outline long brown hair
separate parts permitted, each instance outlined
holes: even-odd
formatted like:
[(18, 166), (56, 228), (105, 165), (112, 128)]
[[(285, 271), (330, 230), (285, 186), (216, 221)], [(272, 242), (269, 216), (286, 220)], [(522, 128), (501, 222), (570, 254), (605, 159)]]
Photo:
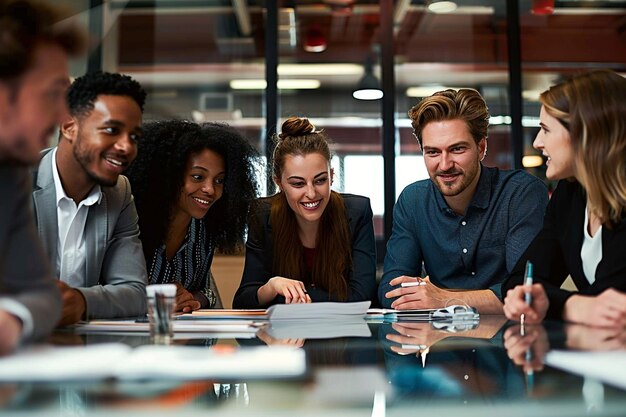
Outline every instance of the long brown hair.
[(553, 87), (541, 94), (540, 99), (548, 114), (554, 117), (568, 130), (574, 152), (576, 176), (586, 191), (590, 209), (608, 228), (622, 220), (626, 210), (626, 79), (609, 70), (596, 70), (579, 75)]
[[(342, 197), (337, 193), (331, 190), (331, 197), (318, 225), (315, 259), (310, 279), (312, 284), (328, 292), (330, 296), (342, 301), (347, 300), (348, 276), (352, 268), (351, 240), (346, 209)], [(307, 275), (303, 257), (303, 247), (298, 234), (298, 225), (295, 213), (290, 208), (283, 192), (280, 192), (271, 198), (271, 211), (270, 218), (272, 226), (273, 244), (273, 268), (275, 274), (293, 279), (306, 280)], [(280, 180), (287, 155), (306, 155), (314, 153), (320, 154), (330, 163), (331, 155), (326, 134), (318, 130), (305, 118), (291, 117), (282, 124), (282, 133), (275, 136), (276, 145), (273, 156), (273, 176)]]

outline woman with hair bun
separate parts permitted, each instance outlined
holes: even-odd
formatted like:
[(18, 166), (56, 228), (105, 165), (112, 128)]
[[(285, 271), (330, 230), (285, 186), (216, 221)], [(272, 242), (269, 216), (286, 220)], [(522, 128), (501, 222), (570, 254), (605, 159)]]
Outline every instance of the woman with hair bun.
[(305, 118), (291, 117), (282, 124), (282, 132), (275, 137), (276, 145), (273, 157), (273, 178), (280, 191), (271, 197), (259, 199), (249, 224), (249, 233), (246, 245), (246, 257), (242, 280), (233, 302), (234, 308), (261, 308), (278, 303), (305, 303), (325, 301), (354, 301), (375, 300), (376, 288), (375, 272), (376, 267), (375, 240), (373, 230), (372, 212), (368, 198), (350, 194), (340, 194), (331, 190), (333, 171), (330, 165), (331, 155), (326, 134), (318, 130)]
[[(544, 226), (503, 286), (503, 295), (508, 289), (503, 310), (509, 319), (520, 320), (523, 314), (526, 323), (537, 323), (547, 317), (595, 326), (622, 328), (626, 326), (626, 258), (624, 250), (626, 246), (626, 79), (609, 70), (598, 70), (579, 75), (553, 87), (541, 94), (540, 130), (533, 145), (547, 157), (547, 178), (560, 180), (548, 206), (544, 220)], [(524, 265), (527, 259), (534, 264), (535, 285), (522, 285)], [(569, 274), (579, 290), (571, 292), (559, 288)], [(532, 303), (528, 306), (525, 301), (525, 293), (532, 294)]]

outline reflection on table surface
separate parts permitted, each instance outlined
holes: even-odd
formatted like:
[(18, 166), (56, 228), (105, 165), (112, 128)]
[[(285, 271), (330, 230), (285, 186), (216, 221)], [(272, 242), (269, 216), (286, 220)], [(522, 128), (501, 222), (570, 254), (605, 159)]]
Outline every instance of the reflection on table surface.
[[(209, 413), (223, 415), (330, 415), (389, 416), (433, 414), (437, 416), (531, 415), (537, 416), (626, 416), (626, 391), (546, 366), (541, 359), (550, 349), (592, 350), (626, 350), (626, 332), (550, 322), (542, 326), (527, 326), (522, 332), (518, 324), (508, 323), (501, 316), (481, 316), (479, 324), (470, 326), (435, 326), (431, 323), (368, 321), (369, 336), (321, 338), (305, 338), (300, 328), (296, 337), (277, 338), (277, 333), (264, 329), (251, 339), (216, 338), (212, 337), (177, 340), (176, 344), (195, 345), (217, 350), (226, 346), (292, 346), (306, 351), (309, 371), (305, 377), (295, 380), (178, 381), (152, 380), (138, 382), (96, 381), (89, 383), (0, 383), (0, 415), (121, 415), (150, 414), (183, 416)], [(150, 344), (150, 337), (143, 335), (88, 334), (78, 335), (67, 331), (55, 333), (48, 341), (56, 345), (90, 345), (115, 342), (135, 346)]]

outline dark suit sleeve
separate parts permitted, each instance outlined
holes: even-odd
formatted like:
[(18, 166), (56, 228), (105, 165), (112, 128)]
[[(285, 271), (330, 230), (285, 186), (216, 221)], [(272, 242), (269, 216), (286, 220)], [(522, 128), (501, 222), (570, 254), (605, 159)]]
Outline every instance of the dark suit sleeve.
[(7, 179), (6, 168), (2, 168), (2, 178), (0, 188), (3, 202), (0, 206), (0, 212), (2, 213), (0, 239), (4, 240), (0, 246), (5, 248), (0, 252), (0, 297), (9, 299), (21, 304), (30, 312), (33, 322), (33, 331), (29, 338), (39, 339), (49, 334), (56, 325), (61, 313), (61, 297), (51, 273), (42, 247), (37, 235), (33, 213), (31, 208), (30, 179), (26, 172), (19, 172), (17, 182), (13, 174)]
[(246, 244), (245, 263), (241, 283), (234, 297), (233, 304), (233, 308), (242, 308), (249, 309), (266, 307), (260, 305), (258, 299), (257, 292), (259, 288), (268, 282), (271, 277), (272, 250), (271, 244), (265, 237), (270, 234), (268, 220), (269, 222), (269, 207), (261, 207), (257, 213), (253, 214), (249, 222), (249, 230)]
[(513, 270), (511, 274), (503, 284), (502, 289), (502, 297), (504, 298), (508, 290), (522, 284), (526, 261), (530, 260), (533, 264), (535, 281), (543, 284), (550, 302), (547, 318), (561, 319), (564, 305), (567, 300), (573, 293), (559, 288), (570, 272), (566, 263), (562, 246), (559, 237), (563, 232), (559, 226), (558, 216), (564, 216), (570, 208), (567, 201), (569, 192), (563, 189), (565, 184), (559, 184), (548, 205), (544, 219), (544, 224), (542, 229), (532, 242)]
[[(345, 198), (346, 207), (350, 221), (350, 227), (352, 235), (352, 272), (349, 278), (347, 302), (361, 301), (376, 301), (376, 255), (373, 225), (373, 215), (368, 198), (359, 196), (349, 196)], [(326, 301), (338, 301), (326, 292), (316, 288), (306, 288), (313, 302)]]

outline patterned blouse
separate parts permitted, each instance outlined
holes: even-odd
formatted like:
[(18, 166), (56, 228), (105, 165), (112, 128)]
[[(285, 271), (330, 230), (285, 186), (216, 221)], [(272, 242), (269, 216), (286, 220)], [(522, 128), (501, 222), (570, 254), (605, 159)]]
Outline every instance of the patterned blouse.
[(214, 308), (218, 300), (217, 293), (210, 271), (214, 250), (214, 245), (212, 237), (207, 235), (204, 222), (196, 219), (192, 219), (185, 238), (181, 246), (171, 260), (167, 260), (165, 248), (165, 244), (161, 245), (154, 253), (149, 272), (149, 283), (154, 284), (180, 282), (190, 293), (202, 292), (208, 301), (208, 306), (203, 303), (203, 308)]

